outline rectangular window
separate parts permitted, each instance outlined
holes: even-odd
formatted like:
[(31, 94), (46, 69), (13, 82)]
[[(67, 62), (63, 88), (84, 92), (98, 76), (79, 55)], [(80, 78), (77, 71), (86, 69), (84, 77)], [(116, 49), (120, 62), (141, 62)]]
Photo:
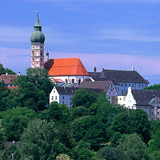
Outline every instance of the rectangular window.
[(64, 97), (63, 95), (63, 99), (64, 101)]
[(54, 98), (54, 96), (52, 96), (52, 101)]
[(57, 100), (57, 96), (55, 96), (55, 100)]
[(132, 87), (134, 87), (134, 84), (132, 84)]

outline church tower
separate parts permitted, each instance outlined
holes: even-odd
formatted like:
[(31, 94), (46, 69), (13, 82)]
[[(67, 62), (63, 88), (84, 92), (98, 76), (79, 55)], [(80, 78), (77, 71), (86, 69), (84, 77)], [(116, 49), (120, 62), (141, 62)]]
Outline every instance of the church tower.
[(44, 46), (45, 36), (42, 31), (42, 26), (40, 25), (38, 11), (37, 12), (37, 18), (36, 22), (34, 26), (34, 30), (30, 38), (31, 42), (31, 68), (36, 68), (36, 67), (40, 68), (44, 68)]

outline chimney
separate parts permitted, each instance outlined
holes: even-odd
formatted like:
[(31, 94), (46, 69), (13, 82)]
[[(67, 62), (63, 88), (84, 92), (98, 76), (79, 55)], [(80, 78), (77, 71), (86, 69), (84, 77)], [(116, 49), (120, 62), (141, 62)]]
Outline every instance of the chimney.
[(135, 67), (132, 67), (132, 71), (135, 71)]
[(98, 71), (97, 70), (96, 65), (94, 68), (94, 72)]

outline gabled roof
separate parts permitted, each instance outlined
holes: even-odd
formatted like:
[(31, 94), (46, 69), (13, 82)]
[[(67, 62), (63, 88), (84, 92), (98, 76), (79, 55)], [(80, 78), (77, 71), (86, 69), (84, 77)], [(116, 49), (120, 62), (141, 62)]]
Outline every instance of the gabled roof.
[(13, 144), (17, 146), (19, 149), (19, 142), (18, 142), (12, 141), (14, 142), (5, 142), (4, 145), (7, 150), (9, 147), (10, 146)]
[(134, 71), (118, 70), (111, 70), (103, 69), (100, 75), (100, 78), (108, 78), (106, 79), (111, 80), (116, 82), (120, 82), (135, 83), (150, 83), (142, 77), (137, 71), (133, 70)]
[(100, 78), (101, 72), (88, 72), (90, 77), (94, 78), (92, 79), (96, 78)]
[[(110, 81), (106, 78), (95, 77), (91, 79), (95, 80), (93, 81)], [(120, 85), (118, 82), (114, 81), (113, 80), (113, 84), (116, 85)], [(86, 78), (88, 79), (83, 80), (86, 81), (91, 81), (93, 80)]]
[[(75, 91), (79, 89), (78, 87), (56, 87), (57, 91), (60, 95), (72, 95), (76, 92)], [(96, 93), (100, 93), (104, 90), (100, 89), (88, 89), (84, 88), (87, 90), (88, 90), (92, 91)]]
[(18, 75), (14, 74), (8, 74), (10, 75), (3, 74), (1, 75), (0, 76), (0, 82), (3, 81), (8, 85), (11, 84), (13, 84), (14, 79), (17, 78)]
[(50, 75), (57, 76), (69, 76), (67, 75), (72, 76), (89, 76), (89, 75), (84, 66), (80, 60), (79, 58), (62, 58), (60, 59), (51, 59), (45, 62), (44, 67), (44, 68), (48, 70), (48, 74)]
[(78, 86), (81, 88), (86, 88), (97, 89), (101, 89), (106, 92), (108, 89), (111, 83), (111, 81), (97, 81), (93, 82), (89, 81), (84, 81)]
[(138, 105), (148, 105), (150, 101), (154, 98), (160, 98), (160, 90), (132, 90), (132, 92), (133, 96), (136, 101)]

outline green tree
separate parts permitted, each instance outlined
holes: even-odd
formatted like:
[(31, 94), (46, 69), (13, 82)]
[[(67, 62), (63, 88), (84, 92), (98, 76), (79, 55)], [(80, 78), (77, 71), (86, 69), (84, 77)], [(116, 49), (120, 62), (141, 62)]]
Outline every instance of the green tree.
[(53, 84), (48, 77), (48, 75), (47, 70), (38, 68), (28, 68), (26, 71), (26, 76), (18, 76), (17, 79), (15, 79), (14, 83), (19, 85), (18, 90), (20, 93), (20, 94), (16, 96), (22, 95), (16, 100), (22, 104), (20, 104), (21, 108), (23, 106), (31, 108), (38, 112), (44, 110), (48, 104), (49, 99), (49, 95), (54, 85)]
[(1, 83), (0, 81), (0, 111), (2, 111), (6, 110), (6, 101), (3, 100), (7, 97), (8, 97), (10, 90), (7, 88), (5, 83), (4, 82), (3, 80)]
[(146, 112), (140, 109), (136, 109), (138, 110), (132, 110), (132, 112), (130, 112), (129, 117), (129, 123), (131, 131), (131, 133), (132, 133), (136, 132), (140, 137), (141, 135), (142, 140), (147, 144), (150, 139), (150, 123), (148, 119), (148, 116)]
[(47, 112), (46, 118), (48, 121), (63, 122), (67, 121), (69, 116), (69, 110), (67, 106), (63, 104), (61, 105), (54, 101), (55, 102), (53, 102), (49, 105), (47, 109), (48, 109), (48, 114)]
[(5, 74), (5, 69), (1, 63), (0, 64), (0, 75), (3, 74)]
[(64, 154), (59, 154), (56, 158), (56, 160), (71, 160), (71, 159), (68, 155)]
[(70, 109), (70, 120), (73, 120), (79, 117), (82, 117), (89, 114), (88, 112), (88, 108), (87, 110), (86, 108), (82, 106), (80, 106)]
[(118, 132), (115, 132), (112, 137), (110, 141), (111, 142), (111, 146), (114, 147), (115, 147), (119, 144), (119, 140), (122, 136), (122, 134)]
[(6, 140), (4, 135), (3, 134), (1, 126), (0, 129), (0, 153), (3, 149), (4, 151), (5, 146), (4, 148), (5, 139)]
[(127, 112), (122, 112), (116, 115), (113, 120), (111, 127), (111, 130), (114, 132), (120, 132), (122, 134), (128, 133), (129, 134), (134, 133), (136, 132), (143, 140), (146, 144), (150, 138), (150, 124), (149, 122), (147, 113), (145, 111), (139, 109), (130, 111), (129, 115), (128, 116)]
[(77, 144), (72, 150), (72, 156), (70, 156), (74, 159), (79, 160), (95, 160), (96, 156), (96, 152), (95, 154), (94, 150), (92, 150), (90, 145), (89, 143), (82, 140), (81, 141), (77, 143)]
[(130, 133), (131, 131), (130, 130), (129, 121), (129, 117), (127, 113), (126, 112), (122, 112), (118, 114), (114, 117), (111, 127), (111, 130), (115, 131), (113, 132), (118, 132), (122, 134), (126, 133)]
[(144, 90), (160, 90), (160, 84), (155, 84), (153, 85), (152, 85), (148, 87), (144, 88)]
[(17, 74), (15, 72), (8, 68), (4, 68), (2, 64), (0, 62), (0, 75), (3, 74), (7, 74), (5, 73), (12, 74)]
[(8, 141), (19, 140), (20, 137), (23, 131), (24, 127), (26, 127), (30, 120), (34, 119), (38, 116), (37, 115), (34, 110), (26, 108), (27, 107), (21, 108), (22, 107), (19, 107), (15, 108), (6, 110), (8, 111), (3, 112), (2, 117), (2, 122), (3, 132), (5, 136), (6, 136)]
[(91, 147), (99, 147), (100, 145), (100, 143), (106, 142), (106, 126), (102, 123), (98, 121), (97, 117), (92, 115), (90, 115), (86, 116), (80, 117), (76, 119), (71, 122), (70, 127), (71, 136), (77, 141), (75, 142), (81, 141), (79, 140), (84, 140), (86, 142), (90, 143)]
[(21, 137), (20, 142), (20, 149), (21, 159), (24, 159), (29, 157), (33, 157), (34, 160), (49, 160), (56, 159), (54, 158), (58, 155), (55, 155), (53, 147), (54, 147), (55, 134), (54, 127), (54, 123), (40, 120), (34, 120), (29, 123), (27, 128), (24, 131)]
[(147, 147), (145, 143), (141, 140), (140, 135), (139, 137), (137, 133), (132, 133), (134, 134), (130, 134), (126, 136), (125, 137), (121, 143), (120, 141), (120, 144), (116, 147), (119, 149), (123, 152), (124, 156), (128, 158), (126, 159), (142, 160), (142, 158), (148, 159), (146, 158), (148, 158), (147, 151)]
[(152, 139), (149, 141), (148, 146), (149, 144), (148, 148), (148, 152), (151, 153), (156, 151), (160, 151), (160, 141), (159, 137), (160, 135), (160, 131), (155, 132), (157, 133), (152, 134)]
[(83, 106), (87, 108), (89, 108), (93, 102), (94, 103), (96, 101), (97, 95), (96, 93), (89, 90), (88, 90), (81, 88), (77, 90), (76, 90), (74, 94), (71, 99), (73, 106), (74, 107)]
[(112, 160), (125, 160), (123, 159), (128, 160), (130, 159), (126, 159), (128, 158), (124, 156), (122, 151), (118, 148), (110, 147), (111, 146), (106, 146), (101, 149), (99, 151), (97, 155), (98, 160), (99, 159)]
[(18, 148), (17, 148), (14, 153), (13, 156), (13, 158), (11, 159), (16, 160), (20, 160), (20, 153)]
[(16, 74), (14, 71), (8, 68), (5, 68), (5, 73), (12, 74)]

